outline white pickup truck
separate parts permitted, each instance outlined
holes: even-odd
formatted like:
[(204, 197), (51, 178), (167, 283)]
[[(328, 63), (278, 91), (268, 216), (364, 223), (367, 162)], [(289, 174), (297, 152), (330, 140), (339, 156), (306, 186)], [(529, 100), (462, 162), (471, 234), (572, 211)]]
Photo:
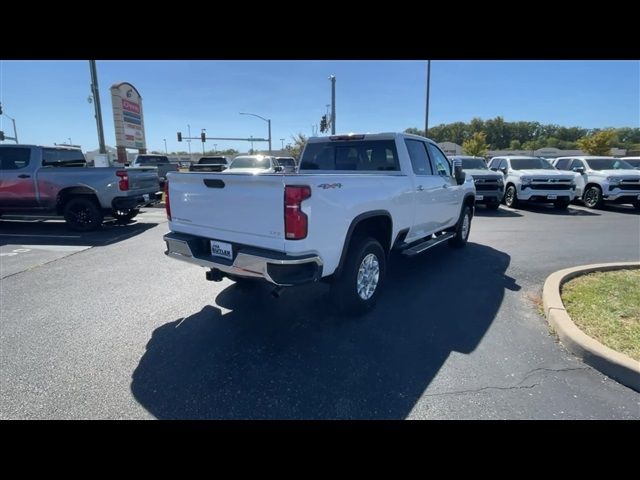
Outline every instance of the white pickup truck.
[(459, 164), (452, 168), (447, 158), (434, 142), (423, 137), (401, 133), (354, 134), (310, 138), (302, 154), (298, 173), (272, 174), (194, 173), (168, 174), (166, 206), (171, 232), (164, 236), (169, 257), (206, 267), (207, 280), (220, 281), (225, 276), (245, 285), (256, 279), (263, 279), (276, 286), (275, 293), (282, 287), (324, 280), (331, 283), (332, 297), (342, 312), (359, 315), (373, 308), (384, 281), (389, 252), (397, 249), (408, 255), (415, 255), (445, 241), (458, 248), (466, 244), (474, 211), (475, 188), (471, 177), (467, 178)]

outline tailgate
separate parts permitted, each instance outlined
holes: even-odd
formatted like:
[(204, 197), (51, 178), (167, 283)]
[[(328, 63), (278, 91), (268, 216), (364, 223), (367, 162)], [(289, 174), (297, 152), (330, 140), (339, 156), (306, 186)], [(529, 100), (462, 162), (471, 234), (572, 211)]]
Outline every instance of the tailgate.
[(130, 191), (155, 189), (155, 191), (159, 191), (159, 181), (156, 168), (150, 167), (134, 167), (132, 168), (126, 168), (129, 178), (129, 187)]
[(169, 190), (171, 213), (170, 229), (175, 232), (185, 233), (223, 241), (282, 251), (284, 250), (284, 184), (282, 175), (255, 175), (198, 173), (169, 174)]

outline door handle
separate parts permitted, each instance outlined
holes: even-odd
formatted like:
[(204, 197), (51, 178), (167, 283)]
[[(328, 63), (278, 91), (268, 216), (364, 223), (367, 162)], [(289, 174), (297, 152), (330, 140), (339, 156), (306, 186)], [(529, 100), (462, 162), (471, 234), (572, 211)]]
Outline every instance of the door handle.
[(30, 178), (30, 175), (26, 174), (22, 174), (17, 176), (19, 177), (17, 178)]
[(424, 189), (425, 188), (421, 185), (418, 185), (416, 189), (418, 191), (423, 191)]

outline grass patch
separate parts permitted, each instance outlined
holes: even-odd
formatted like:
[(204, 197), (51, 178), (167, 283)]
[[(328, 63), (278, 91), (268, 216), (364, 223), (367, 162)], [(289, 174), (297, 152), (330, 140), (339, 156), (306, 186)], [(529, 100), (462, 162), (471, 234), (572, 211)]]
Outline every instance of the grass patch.
[(569, 315), (576, 325), (586, 334), (612, 349), (624, 354), (640, 362), (640, 269), (628, 269), (608, 272), (596, 272), (573, 279), (563, 285), (561, 294), (564, 305)]

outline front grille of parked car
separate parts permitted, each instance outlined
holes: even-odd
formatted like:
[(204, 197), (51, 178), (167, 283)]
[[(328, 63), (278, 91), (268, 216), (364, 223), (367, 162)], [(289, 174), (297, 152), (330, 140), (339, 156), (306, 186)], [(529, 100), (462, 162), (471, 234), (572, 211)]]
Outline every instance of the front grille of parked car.
[(475, 186), (477, 191), (483, 191), (498, 190), (500, 189), (497, 183), (493, 182), (495, 183), (480, 183), (479, 185), (477, 182)]
[[(570, 183), (559, 184), (561, 183), (546, 183), (544, 184), (533, 184), (528, 186), (533, 190), (566, 190), (570, 188)], [(527, 186), (526, 184), (523, 188)]]
[(622, 183), (619, 185), (609, 185), (609, 191), (613, 190), (618, 189), (626, 191), (640, 191), (640, 183), (636, 182), (637, 183)]

